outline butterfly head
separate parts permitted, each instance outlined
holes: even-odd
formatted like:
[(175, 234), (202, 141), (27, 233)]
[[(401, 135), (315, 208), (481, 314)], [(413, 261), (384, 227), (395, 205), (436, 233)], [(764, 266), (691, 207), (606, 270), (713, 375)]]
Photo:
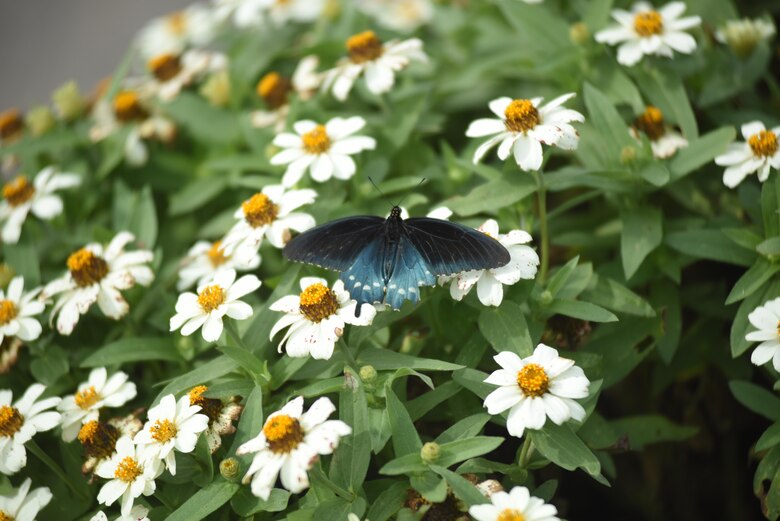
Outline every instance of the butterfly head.
[(402, 211), (400, 207), (400, 206), (395, 205), (392, 209), (390, 213), (389, 219), (396, 220), (397, 220), (401, 219), (401, 215)]

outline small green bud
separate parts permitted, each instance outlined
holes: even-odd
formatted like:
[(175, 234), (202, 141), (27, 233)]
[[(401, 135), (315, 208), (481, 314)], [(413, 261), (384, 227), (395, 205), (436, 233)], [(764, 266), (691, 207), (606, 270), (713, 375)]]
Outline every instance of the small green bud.
[(41, 105), (30, 109), (25, 118), (26, 124), (33, 136), (41, 136), (50, 130), (56, 123), (53, 113), (47, 106)]
[(570, 40), (575, 44), (580, 45), (584, 44), (590, 37), (590, 30), (584, 22), (577, 22), (570, 26), (569, 33)]
[(552, 302), (553, 298), (553, 297), (552, 293), (548, 290), (544, 290), (540, 295), (539, 300), (540, 304), (544, 305), (548, 305)]
[(10, 282), (16, 274), (13, 268), (9, 265), (3, 262), (0, 266), (0, 287), (6, 287)]
[(420, 455), (423, 461), (427, 463), (435, 463), (439, 459), (440, 455), (440, 447), (437, 443), (433, 442), (428, 442), (423, 445), (420, 452)]
[(229, 103), (231, 95), (231, 86), (230, 77), (228, 71), (224, 70), (211, 74), (200, 89), (200, 94), (205, 98), (213, 105), (219, 107), (224, 107)]
[(627, 145), (622, 148), (620, 156), (620, 163), (624, 165), (628, 165), (634, 162), (637, 158), (638, 153), (637, 148), (631, 145)]
[(79, 117), (83, 112), (86, 106), (86, 101), (79, 91), (78, 84), (74, 81), (70, 81), (58, 88), (52, 95), (52, 100), (56, 111), (61, 118), (66, 121), (70, 121)]
[(240, 469), (240, 463), (236, 458), (230, 457), (221, 461), (219, 465), (219, 469), (221, 476), (230, 481), (234, 480), (238, 476)]
[(373, 366), (369, 365), (365, 365), (360, 368), (359, 375), (361, 380), (365, 383), (370, 383), (374, 382), (377, 378), (377, 371)]
[(176, 342), (176, 347), (178, 351), (182, 356), (186, 360), (190, 360), (194, 357), (195, 351), (195, 345), (192, 337), (188, 336), (179, 336)]

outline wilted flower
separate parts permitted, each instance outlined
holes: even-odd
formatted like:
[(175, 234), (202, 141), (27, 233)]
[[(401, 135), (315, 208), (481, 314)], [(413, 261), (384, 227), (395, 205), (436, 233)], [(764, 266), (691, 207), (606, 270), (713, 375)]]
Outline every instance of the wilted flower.
[(742, 125), (741, 130), (745, 142), (732, 143), (724, 154), (715, 157), (715, 163), (720, 166), (726, 166), (723, 177), (724, 184), (730, 188), (734, 188), (744, 180), (747, 175), (756, 172), (760, 182), (767, 181), (771, 168), (780, 169), (780, 153), (778, 143), (778, 135), (780, 135), (780, 126), (767, 130), (761, 121), (753, 121)]
[(110, 506), (121, 497), (121, 515), (129, 516), (135, 499), (142, 495), (147, 496), (153, 494), (156, 488), (155, 480), (163, 470), (159, 462), (144, 462), (130, 438), (123, 436), (116, 443), (116, 452), (110, 459), (99, 464), (95, 471), (98, 476), (110, 480), (102, 486), (97, 497), (98, 503)]
[(237, 430), (232, 422), (238, 420), (243, 410), (243, 406), (239, 404), (240, 398), (235, 396), (225, 401), (215, 398), (211, 398), (204, 396), (208, 389), (205, 385), (200, 385), (190, 389), (188, 394), (191, 404), (201, 406), (201, 412), (207, 416), (209, 420), (207, 429), (205, 433), (210, 450), (213, 454), (222, 444), (221, 436), (232, 434)]
[(205, 241), (198, 241), (188, 252), (187, 256), (182, 260), (177, 287), (180, 291), (195, 285), (200, 286), (212, 279), (220, 272), (232, 269), (238, 271), (248, 271), (256, 269), (261, 263), (261, 256), (256, 252), (242, 258), (226, 254), (222, 247), (222, 241), (209, 242)]
[(7, 288), (7, 293), (0, 289), (0, 343), (4, 342), (6, 337), (16, 337), (25, 342), (29, 342), (38, 338), (42, 331), (41, 325), (34, 316), (44, 312), (45, 304), (36, 299), (41, 289), (36, 288), (24, 294), (24, 279), (21, 275), (12, 279)]
[(553, 505), (547, 504), (541, 499), (530, 495), (529, 489), (519, 486), (512, 488), (509, 492), (499, 491), (490, 495), (491, 504), (472, 505), (469, 509), (469, 514), (477, 521), (558, 521), (557, 510)]
[(716, 31), (715, 36), (717, 41), (727, 44), (736, 55), (742, 57), (749, 56), (760, 42), (769, 40), (775, 35), (775, 26), (771, 21), (760, 19), (753, 20), (745, 18), (738, 20), (730, 20), (723, 26)]
[(189, 50), (179, 55), (172, 53), (165, 53), (154, 56), (147, 63), (147, 67), (154, 78), (150, 88), (161, 100), (170, 101), (176, 98), (182, 89), (199, 80), (207, 74), (227, 69), (227, 57), (221, 53), (198, 50)]
[(639, 132), (643, 133), (649, 140), (654, 157), (661, 159), (665, 159), (674, 155), (679, 149), (687, 146), (688, 142), (681, 134), (665, 123), (662, 111), (656, 107), (652, 106), (647, 106), (644, 112), (636, 118), (630, 130), (633, 137), (639, 140)]
[(268, 110), (254, 111), (251, 116), (253, 127), (264, 128), (272, 126), (277, 133), (283, 130), (289, 110), (289, 100), (290, 94), (295, 93), (301, 99), (305, 100), (311, 98), (321, 84), (323, 74), (315, 72), (319, 65), (319, 59), (315, 56), (307, 56), (300, 61), (290, 80), (275, 71), (272, 71), (264, 75), (257, 84), (256, 89), (258, 96), (262, 98)]
[(747, 333), (746, 340), (753, 342), (761, 342), (752, 353), (751, 358), (752, 363), (759, 366), (765, 364), (771, 360), (776, 371), (780, 371), (780, 297), (767, 302), (753, 310), (748, 316), (749, 322), (758, 330)]
[[(114, 520), (116, 521), (150, 521), (148, 517), (149, 510), (142, 505), (134, 505), (132, 508), (128, 516), (121, 515)], [(106, 514), (100, 511), (92, 517), (89, 521), (108, 521)]]
[(81, 425), (77, 438), (84, 450), (84, 461), (81, 470), (85, 476), (93, 473), (97, 466), (104, 461), (110, 458), (115, 454), (117, 441), (123, 437), (133, 438), (141, 429), (143, 425), (136, 412), (126, 416), (112, 418), (107, 421), (92, 420)]
[(0, 146), (12, 143), (16, 141), (22, 137), (24, 129), (24, 119), (22, 113), (17, 109), (10, 109), (0, 113)]
[(41, 487), (30, 491), (31, 485), (31, 479), (27, 478), (18, 489), (12, 489), (12, 493), (8, 495), (0, 495), (0, 519), (14, 521), (35, 521), (38, 514), (51, 500), (53, 496), (49, 488), (45, 487)]

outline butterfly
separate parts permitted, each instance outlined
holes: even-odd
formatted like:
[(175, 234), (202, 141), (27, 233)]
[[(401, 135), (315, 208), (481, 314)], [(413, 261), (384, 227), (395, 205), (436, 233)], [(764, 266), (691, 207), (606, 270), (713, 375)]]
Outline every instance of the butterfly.
[(341, 272), (340, 277), (352, 299), (357, 301), (355, 315), (359, 317), (362, 303), (384, 303), (398, 310), (406, 299), (416, 304), (419, 300), (419, 287), (436, 285), (438, 275), (451, 275), (470, 270), (499, 268), (509, 263), (510, 254), (500, 242), (488, 235), (461, 224), (434, 218), (416, 218), (402, 219), (400, 206), (394, 206), (386, 219), (378, 216), (356, 216), (339, 219), (313, 228), (293, 238), (283, 249), (284, 258)]

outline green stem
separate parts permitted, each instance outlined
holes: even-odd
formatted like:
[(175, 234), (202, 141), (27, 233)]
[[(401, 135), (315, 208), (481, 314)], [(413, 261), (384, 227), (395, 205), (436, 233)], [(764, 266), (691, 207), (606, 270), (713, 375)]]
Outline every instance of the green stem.
[(239, 347), (247, 351), (250, 351), (248, 347), (240, 337), (236, 323), (232, 319), (224, 321), (226, 331), (228, 335), (235, 344)]
[(349, 366), (354, 370), (356, 375), (359, 374), (360, 369), (346, 342), (341, 338), (338, 342), (339, 345), (344, 354), (344, 355)]
[(330, 490), (340, 497), (349, 502), (355, 501), (355, 494), (335, 484), (327, 477), (319, 466), (314, 466), (309, 471), (310, 477)]
[(530, 458), (532, 454), (532, 442), (530, 436), (526, 435), (520, 454), (518, 463), (519, 467), (525, 469), (527, 466)]
[(71, 479), (67, 475), (63, 469), (47, 454), (39, 447), (35, 441), (32, 440), (27, 442), (26, 447), (53, 472), (77, 495), (87, 500), (91, 500), (90, 496), (83, 489), (79, 489), (74, 486)]
[(544, 183), (543, 173), (535, 170), (534, 175), (536, 178), (538, 187), (537, 192), (539, 219), (539, 226), (541, 237), (541, 265), (538, 278), (543, 284), (546, 278), (549, 265), (549, 236), (547, 218), (546, 195), (546, 189)]

